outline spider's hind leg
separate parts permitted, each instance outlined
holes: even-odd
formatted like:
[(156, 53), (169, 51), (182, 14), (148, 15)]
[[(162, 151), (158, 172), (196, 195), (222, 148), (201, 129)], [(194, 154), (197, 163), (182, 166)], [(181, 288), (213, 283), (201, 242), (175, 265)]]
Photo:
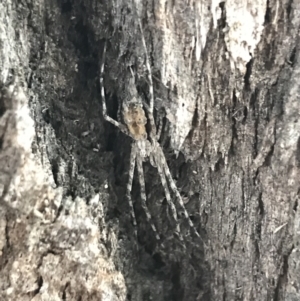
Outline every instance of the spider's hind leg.
[(160, 159), (159, 162), (156, 162), (156, 166), (158, 170), (163, 188), (165, 192), (165, 194), (166, 200), (171, 210), (172, 215), (174, 220), (175, 220), (176, 226), (176, 232), (181, 242), (182, 240), (183, 242), (183, 237), (182, 237), (180, 229), (180, 225), (178, 219), (176, 208), (173, 202), (172, 203), (170, 192), (167, 183), (165, 174), (160, 163), (161, 161)]
[(182, 198), (178, 190), (171, 174), (165, 158), (162, 150), (159, 146), (157, 149), (158, 153), (160, 153), (161, 162), (163, 167), (164, 172), (172, 190), (174, 192), (180, 206), (183, 211), (184, 215), (188, 222), (190, 227), (192, 228), (196, 236), (201, 239), (203, 243), (204, 243), (202, 239), (195, 226), (190, 218), (188, 213), (184, 205), (183, 199)]
[(139, 180), (141, 192), (141, 196), (142, 206), (146, 215), (147, 220), (151, 226), (152, 229), (155, 234), (157, 240), (160, 240), (160, 237), (156, 228), (152, 220), (151, 214), (147, 206), (146, 199), (147, 201), (146, 195), (145, 188), (144, 171), (143, 173), (142, 159), (140, 155), (138, 153), (136, 157), (136, 158), (138, 173)]
[(133, 143), (130, 156), (130, 164), (127, 187), (126, 192), (126, 194), (130, 208), (131, 212), (131, 216), (134, 227), (134, 228), (136, 239), (136, 241), (138, 237), (137, 228), (137, 223), (132, 200), (131, 195), (132, 186), (134, 174), (135, 165), (136, 161), (136, 148), (134, 144), (135, 143)]

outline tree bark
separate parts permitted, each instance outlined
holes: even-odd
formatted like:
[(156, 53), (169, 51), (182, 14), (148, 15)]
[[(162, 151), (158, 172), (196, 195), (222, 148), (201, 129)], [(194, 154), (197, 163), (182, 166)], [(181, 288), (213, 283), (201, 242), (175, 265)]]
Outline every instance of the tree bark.
[[(300, 70), (299, 43), (300, 1), (271, 0), (207, 2), (203, 0), (187, 1), (122, 1), (71, 0), (55, 1), (8, 0), (0, 3), (0, 300), (132, 300), (178, 301), (231, 300), (300, 300), (300, 269), (299, 250), (300, 216), (298, 204), (300, 183), (300, 117), (299, 86)], [(109, 116), (117, 119), (128, 88), (126, 83), (133, 76), (141, 99), (148, 104), (150, 95), (146, 56), (151, 66), (154, 92), (155, 122), (162, 127), (162, 134), (159, 140), (177, 187), (185, 202), (185, 206), (202, 239), (196, 237), (183, 216), (179, 220), (184, 241), (178, 239), (158, 171), (148, 162), (144, 163), (147, 204), (162, 241), (157, 241), (142, 209), (138, 177), (134, 178), (132, 193), (138, 233), (136, 238), (128, 201), (125, 195), (129, 169), (129, 160), (132, 140), (103, 119), (99, 83), (100, 67), (104, 63), (104, 83)], [(105, 62), (101, 60), (105, 42), (108, 48)], [(180, 216), (180, 208), (174, 197), (174, 203)], [(141, 41), (145, 37), (146, 49)]]

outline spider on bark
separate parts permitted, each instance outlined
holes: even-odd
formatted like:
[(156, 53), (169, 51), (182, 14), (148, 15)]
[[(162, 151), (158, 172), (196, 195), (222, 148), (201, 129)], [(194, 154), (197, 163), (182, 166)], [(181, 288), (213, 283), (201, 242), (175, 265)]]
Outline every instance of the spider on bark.
[[(176, 224), (176, 233), (181, 241), (183, 240), (180, 229), (180, 225), (176, 208), (171, 198), (169, 187), (175, 196), (190, 226), (193, 230), (197, 237), (201, 238), (189, 216), (181, 196), (172, 177), (163, 151), (158, 141), (160, 133), (157, 132), (153, 114), (154, 104), (154, 93), (151, 69), (142, 27), (139, 19), (139, 25), (143, 47), (145, 51), (146, 66), (148, 74), (150, 101), (149, 105), (143, 102), (137, 91), (135, 84), (135, 80), (133, 76), (129, 81), (126, 90), (126, 94), (122, 102), (121, 111), (124, 124), (115, 120), (107, 115), (107, 111), (103, 78), (106, 50), (106, 42), (105, 42), (100, 72), (100, 80), (103, 115), (104, 119), (117, 127), (125, 134), (133, 138), (130, 158), (129, 177), (127, 185), (126, 194), (130, 206), (132, 219), (135, 229), (135, 233), (137, 237), (137, 224), (131, 194), (135, 166), (137, 167), (138, 177), (140, 188), (140, 192), (142, 207), (146, 215), (147, 220), (151, 226), (155, 234), (157, 240), (162, 240), (152, 220), (151, 214), (147, 205), (147, 199), (145, 189), (145, 182), (143, 168), (143, 162), (149, 158), (151, 165), (157, 168), (164, 191), (167, 203), (171, 210), (172, 216)], [(150, 125), (150, 131), (148, 136), (146, 128), (147, 120), (144, 109), (146, 110)]]

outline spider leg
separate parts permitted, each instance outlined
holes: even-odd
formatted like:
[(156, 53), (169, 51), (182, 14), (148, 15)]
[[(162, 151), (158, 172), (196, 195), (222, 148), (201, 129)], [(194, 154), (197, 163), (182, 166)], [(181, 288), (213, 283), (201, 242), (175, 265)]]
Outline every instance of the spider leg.
[(161, 137), (163, 126), (163, 117), (161, 113), (160, 115), (160, 111), (157, 111), (158, 115), (159, 115), (158, 118), (158, 126), (156, 135), (156, 139), (158, 142)]
[(136, 147), (134, 141), (133, 143), (130, 156), (130, 161), (129, 176), (127, 185), (126, 194), (129, 204), (131, 212), (131, 216), (133, 224), (135, 228), (135, 234), (136, 238), (138, 237), (137, 234), (137, 225), (136, 218), (134, 210), (134, 208), (131, 196), (132, 185), (133, 181), (135, 165), (136, 161)]
[(148, 70), (148, 79), (150, 84), (149, 85), (150, 98), (149, 113), (152, 114), (153, 114), (154, 102), (154, 91), (153, 84), (151, 67), (146, 44), (143, 30), (140, 17), (138, 15), (138, 21), (141, 33), (142, 43), (145, 50), (146, 62), (146, 66)]
[(185, 217), (188, 221), (189, 225), (193, 230), (196, 236), (199, 237), (202, 241), (202, 239), (200, 235), (196, 229), (193, 223), (190, 218), (188, 213), (184, 205), (184, 203), (180, 194), (173, 179), (168, 166), (162, 150), (159, 145), (157, 148), (157, 150), (160, 155), (161, 161), (165, 175), (169, 182), (172, 190), (175, 194), (178, 200), (178, 202), (183, 211)]
[(111, 123), (120, 129), (123, 133), (127, 134), (127, 131), (125, 127), (117, 121), (107, 115), (107, 109), (106, 105), (105, 92), (103, 80), (104, 67), (105, 63), (106, 49), (106, 41), (105, 41), (102, 58), (102, 61), (100, 71), (100, 80), (101, 92), (102, 106), (103, 112), (103, 116), (105, 120)]
[(152, 73), (150, 63), (150, 61), (145, 40), (144, 33), (142, 26), (140, 17), (138, 11), (137, 5), (134, 0), (134, 2), (136, 11), (138, 18), (138, 22), (141, 33), (141, 37), (143, 46), (145, 51), (146, 61), (146, 65), (148, 72), (149, 89), (150, 97), (150, 103), (149, 105), (145, 104), (144, 105), (146, 109), (148, 112), (151, 128), (151, 133), (152, 139), (155, 139), (156, 135), (156, 129), (155, 122), (153, 117), (154, 105), (154, 89), (152, 77)]
[(141, 156), (137, 153), (136, 158), (138, 174), (141, 192), (141, 196), (142, 206), (146, 215), (147, 220), (151, 226), (152, 229), (155, 234), (157, 240), (160, 240), (160, 237), (156, 228), (152, 221), (152, 218), (149, 210), (146, 203), (145, 183), (144, 176), (143, 168), (142, 164), (142, 160)]
[[(176, 223), (176, 231), (178, 235), (180, 240), (183, 241), (183, 238), (181, 234), (179, 222), (178, 220), (176, 208), (173, 202), (172, 203), (170, 192), (167, 184), (166, 177), (161, 165), (159, 162), (156, 162), (157, 169), (160, 176), (161, 182), (164, 189), (167, 202), (171, 210), (172, 214), (172, 215)], [(160, 159), (159, 161), (161, 161)]]

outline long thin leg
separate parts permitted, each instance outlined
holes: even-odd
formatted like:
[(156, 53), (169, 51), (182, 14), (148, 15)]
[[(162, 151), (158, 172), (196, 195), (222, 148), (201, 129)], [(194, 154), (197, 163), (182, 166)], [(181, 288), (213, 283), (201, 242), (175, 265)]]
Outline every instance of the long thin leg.
[(196, 229), (193, 223), (190, 218), (188, 213), (185, 207), (181, 196), (179, 192), (173, 179), (166, 161), (162, 150), (159, 145), (157, 148), (157, 151), (160, 156), (161, 160), (164, 170), (166, 176), (170, 184), (170, 186), (172, 190), (175, 194), (179, 204), (183, 211), (185, 217), (188, 221), (189, 225), (193, 230), (196, 236), (200, 238), (203, 241), (200, 235)]
[(134, 142), (133, 141), (130, 157), (130, 161), (129, 176), (127, 185), (126, 194), (129, 204), (131, 212), (132, 221), (135, 229), (134, 228), (136, 238), (138, 237), (137, 234), (137, 223), (132, 200), (131, 195), (132, 186), (134, 174), (135, 165), (136, 161), (136, 147)]
[(146, 215), (147, 220), (151, 226), (155, 234), (157, 240), (160, 240), (160, 237), (156, 228), (152, 221), (152, 218), (149, 210), (146, 203), (145, 183), (141, 156), (138, 153), (136, 157), (137, 167), (138, 173), (140, 186), (141, 192), (141, 196), (142, 206)]
[[(141, 33), (141, 37), (144, 49), (145, 49), (146, 62), (146, 66), (148, 70), (149, 89), (150, 97), (149, 113), (152, 114), (153, 114), (154, 104), (154, 91), (153, 84), (151, 67), (146, 44), (143, 30), (140, 17), (138, 16), (138, 20)], [(136, 9), (138, 15), (137, 7), (136, 8)]]
[[(167, 202), (171, 210), (172, 214), (173, 217), (176, 223), (176, 230), (180, 240), (183, 241), (183, 238), (181, 234), (180, 227), (177, 215), (176, 208), (173, 202), (172, 203), (170, 192), (167, 183), (164, 171), (163, 170), (160, 161), (162, 160), (156, 160), (156, 164), (161, 180), (162, 185), (164, 189)], [(158, 161), (160, 162), (157, 162)]]
[(155, 139), (156, 133), (156, 129), (155, 122), (153, 117), (154, 105), (154, 92), (151, 67), (150, 65), (150, 61), (145, 40), (144, 33), (141, 22), (141, 18), (140, 18), (137, 5), (136, 0), (133, 0), (137, 16), (139, 27), (141, 32), (141, 36), (142, 42), (145, 52), (146, 61), (146, 65), (148, 72), (149, 89), (150, 97), (150, 102), (149, 106), (145, 104), (145, 107), (149, 114), (148, 115), (151, 127), (151, 135), (152, 139)]
[(101, 92), (102, 106), (103, 112), (103, 116), (105, 120), (111, 123), (120, 129), (123, 133), (127, 134), (127, 131), (124, 125), (120, 124), (120, 123), (109, 116), (107, 114), (107, 109), (106, 105), (105, 92), (103, 78), (104, 69), (106, 52), (106, 41), (105, 41), (102, 58), (102, 61), (100, 71), (100, 80)]
[(159, 112), (161, 111), (157, 111), (158, 115), (158, 126), (156, 135), (156, 139), (158, 142), (161, 137), (161, 135), (163, 127), (163, 117), (161, 113)]

